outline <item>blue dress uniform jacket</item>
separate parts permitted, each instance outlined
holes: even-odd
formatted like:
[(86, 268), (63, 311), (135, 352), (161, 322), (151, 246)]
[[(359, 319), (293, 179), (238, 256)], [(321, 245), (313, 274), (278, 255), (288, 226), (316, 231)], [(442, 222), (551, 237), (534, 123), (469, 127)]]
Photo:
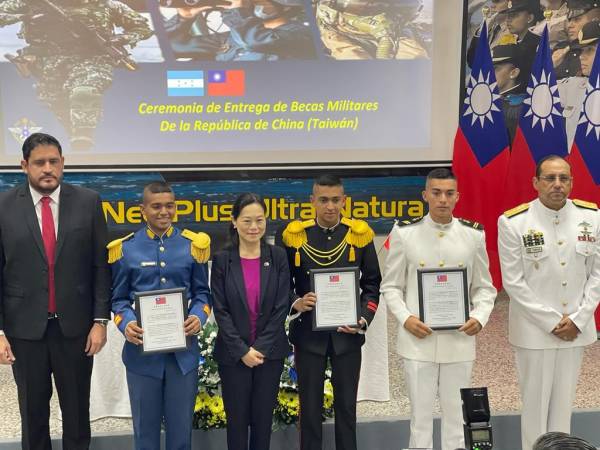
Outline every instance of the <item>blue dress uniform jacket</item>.
[[(191, 241), (182, 236), (179, 229), (173, 227), (161, 238), (146, 228), (139, 230), (130, 238), (123, 242), (122, 257), (112, 264), (112, 310), (115, 315), (115, 323), (123, 334), (128, 322), (137, 320), (132, 305), (134, 300), (133, 292), (185, 287), (189, 305), (188, 314), (197, 316), (203, 325), (210, 314), (211, 299), (208, 283), (208, 274), (207, 265), (198, 263), (192, 256), (190, 251)], [(162, 378), (167, 354), (143, 355), (138, 346), (126, 341), (123, 351), (123, 361), (128, 371), (141, 375)], [(199, 351), (196, 336), (192, 336), (188, 350), (175, 353), (178, 365), (183, 374), (198, 369)]]

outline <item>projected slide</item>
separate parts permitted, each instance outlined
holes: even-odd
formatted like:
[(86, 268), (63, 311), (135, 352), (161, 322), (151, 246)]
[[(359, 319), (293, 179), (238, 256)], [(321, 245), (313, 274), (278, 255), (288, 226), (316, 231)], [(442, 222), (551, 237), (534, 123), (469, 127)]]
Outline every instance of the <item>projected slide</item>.
[(436, 55), (448, 39), (435, 33), (439, 7), (431, 0), (95, 0), (0, 0), (0, 165), (18, 164), (21, 142), (35, 130), (55, 134), (64, 144), (68, 163), (86, 165), (196, 165), (309, 164), (315, 162), (431, 161), (448, 159), (449, 149), (435, 144), (434, 113), (437, 102), (447, 107), (454, 97), (433, 98)]

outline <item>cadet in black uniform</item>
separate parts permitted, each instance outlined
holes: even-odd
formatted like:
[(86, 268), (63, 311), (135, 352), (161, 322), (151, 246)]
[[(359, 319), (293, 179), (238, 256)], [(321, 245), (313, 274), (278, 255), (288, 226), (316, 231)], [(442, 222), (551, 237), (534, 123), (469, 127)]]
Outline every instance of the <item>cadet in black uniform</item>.
[[(299, 389), (301, 450), (322, 450), (322, 413), (324, 377), (328, 359), (331, 363), (334, 400), (336, 450), (356, 450), (356, 401), (361, 361), (361, 347), (365, 341), (364, 332), (377, 311), (381, 278), (376, 252), (373, 242), (374, 233), (367, 223), (361, 220), (343, 218), (340, 213), (345, 201), (343, 185), (338, 176), (324, 175), (315, 180), (311, 201), (316, 211), (316, 220), (291, 222), (276, 238), (276, 244), (286, 247), (291, 273), (291, 288), (292, 316), (289, 337), (294, 347)], [(360, 328), (344, 326), (334, 331), (312, 331), (312, 311), (318, 299), (311, 290), (310, 279), (310, 269), (332, 268), (330, 267), (358, 267), (360, 271), (360, 297), (361, 309)]]

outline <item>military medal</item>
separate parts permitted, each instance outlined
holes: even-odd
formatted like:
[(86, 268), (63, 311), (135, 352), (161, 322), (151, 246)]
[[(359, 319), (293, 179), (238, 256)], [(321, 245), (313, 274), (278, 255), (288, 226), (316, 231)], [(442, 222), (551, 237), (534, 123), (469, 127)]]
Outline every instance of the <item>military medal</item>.
[(525, 248), (526, 253), (539, 253), (543, 251), (544, 239), (543, 233), (540, 231), (530, 230), (526, 234), (522, 235), (523, 244)]
[(589, 242), (595, 242), (595, 237), (591, 235), (593, 234), (587, 229), (592, 226), (591, 225), (585, 221), (577, 225), (580, 229), (578, 237), (578, 241)]

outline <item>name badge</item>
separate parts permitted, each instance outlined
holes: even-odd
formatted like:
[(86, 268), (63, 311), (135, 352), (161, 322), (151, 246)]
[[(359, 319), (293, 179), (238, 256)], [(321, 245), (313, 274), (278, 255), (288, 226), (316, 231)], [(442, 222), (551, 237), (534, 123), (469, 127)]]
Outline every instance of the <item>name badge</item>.
[(157, 262), (155, 261), (142, 261), (141, 263), (141, 267), (152, 267), (157, 265)]

